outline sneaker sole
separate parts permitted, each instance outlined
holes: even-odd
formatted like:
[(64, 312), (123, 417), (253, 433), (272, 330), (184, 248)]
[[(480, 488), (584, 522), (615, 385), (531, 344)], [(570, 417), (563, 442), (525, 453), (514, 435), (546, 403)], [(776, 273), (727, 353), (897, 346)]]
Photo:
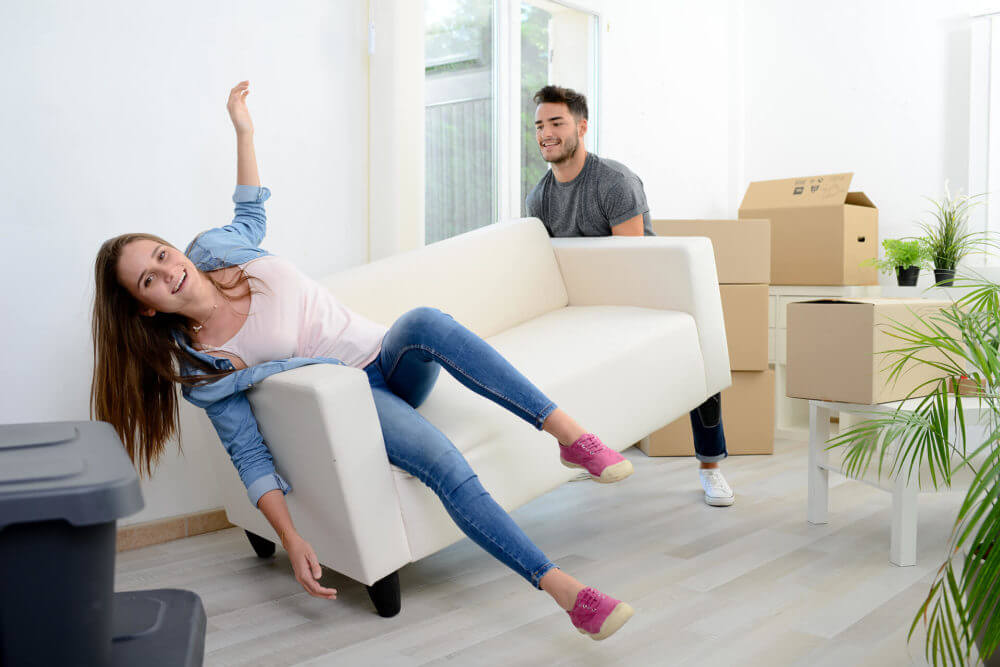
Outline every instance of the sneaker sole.
[(727, 498), (710, 497), (706, 494), (704, 498), (705, 503), (711, 506), (722, 507), (734, 505), (735, 500), (735, 496)]
[(595, 641), (603, 640), (610, 636), (620, 629), (634, 614), (634, 610), (628, 603), (620, 602), (612, 611), (601, 625), (601, 630), (597, 633), (591, 633), (581, 628), (577, 628), (580, 633), (588, 636)]
[[(623, 460), (618, 463), (608, 466), (603, 470), (600, 476), (590, 474), (591, 479), (599, 483), (608, 484), (620, 481), (631, 475), (634, 471), (633, 465), (627, 460)], [(571, 463), (564, 459), (560, 458), (562, 465), (568, 468), (575, 469), (586, 469), (582, 465)]]

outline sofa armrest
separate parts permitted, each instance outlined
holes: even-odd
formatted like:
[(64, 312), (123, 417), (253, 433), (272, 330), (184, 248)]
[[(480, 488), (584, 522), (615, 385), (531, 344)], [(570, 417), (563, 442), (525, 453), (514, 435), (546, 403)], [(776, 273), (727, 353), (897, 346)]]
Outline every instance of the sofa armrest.
[(625, 305), (687, 312), (694, 318), (705, 366), (706, 386), (710, 396), (731, 385), (729, 358), (714, 253), (709, 239), (698, 237), (673, 238), (612, 236), (595, 238), (557, 238), (551, 240), (567, 291), (570, 306), (609, 305)]
[[(361, 369), (329, 364), (314, 364), (279, 373), (260, 382), (248, 395), (256, 418), (279, 473), (293, 486), (286, 498), (296, 529), (314, 548), (321, 563), (368, 585), (412, 561), (393, 477), (367, 376)], [(243, 505), (262, 519), (262, 515), (244, 501)]]

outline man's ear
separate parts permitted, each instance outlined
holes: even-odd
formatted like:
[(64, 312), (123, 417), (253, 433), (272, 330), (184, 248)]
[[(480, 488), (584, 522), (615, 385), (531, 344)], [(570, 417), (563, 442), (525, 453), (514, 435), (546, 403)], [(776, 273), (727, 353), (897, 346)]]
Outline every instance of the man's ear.
[(578, 133), (580, 138), (583, 138), (587, 131), (588, 125), (588, 120), (585, 118), (581, 118), (578, 122)]
[(152, 317), (156, 315), (155, 309), (151, 308), (147, 308), (140, 310), (140, 314), (147, 317)]

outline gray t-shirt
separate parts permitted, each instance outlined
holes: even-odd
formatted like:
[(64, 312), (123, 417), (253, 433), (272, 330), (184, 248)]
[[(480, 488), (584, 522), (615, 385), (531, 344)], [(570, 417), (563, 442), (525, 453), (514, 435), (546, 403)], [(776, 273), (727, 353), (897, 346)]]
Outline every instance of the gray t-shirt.
[(613, 227), (641, 214), (645, 236), (655, 236), (651, 228), (650, 215), (641, 180), (623, 164), (589, 153), (581, 171), (571, 182), (559, 183), (550, 169), (525, 199), (528, 216), (540, 218), (552, 237), (610, 236)]

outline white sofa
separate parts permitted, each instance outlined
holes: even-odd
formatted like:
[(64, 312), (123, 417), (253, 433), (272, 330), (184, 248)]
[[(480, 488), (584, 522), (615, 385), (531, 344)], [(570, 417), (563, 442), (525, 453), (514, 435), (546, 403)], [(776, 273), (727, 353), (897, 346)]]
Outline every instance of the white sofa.
[[(335, 274), (321, 280), (351, 309), (388, 326), (401, 314), (417, 306), (436, 306), (484, 338), (558, 404), (611, 447), (622, 450), (689, 411), (730, 384), (730, 372), (716, 268), (708, 238), (602, 238), (550, 239), (537, 218), (495, 224), (413, 251)], [(436, 496), (419, 481), (388, 462), (373, 400), (363, 370), (323, 364), (304, 367), (270, 377), (250, 391), (250, 401), (277, 468), (294, 488), (286, 498), (298, 531), (314, 546), (321, 564), (370, 586), (404, 566), (463, 538)], [(488, 491), (509, 511), (569, 481), (575, 473), (560, 464), (554, 439), (465, 388), (442, 369), (437, 385), (418, 411), (440, 429), (462, 451)], [(263, 515), (251, 505), (231, 463), (209, 427), (213, 462), (229, 521), (271, 541), (277, 539)]]

